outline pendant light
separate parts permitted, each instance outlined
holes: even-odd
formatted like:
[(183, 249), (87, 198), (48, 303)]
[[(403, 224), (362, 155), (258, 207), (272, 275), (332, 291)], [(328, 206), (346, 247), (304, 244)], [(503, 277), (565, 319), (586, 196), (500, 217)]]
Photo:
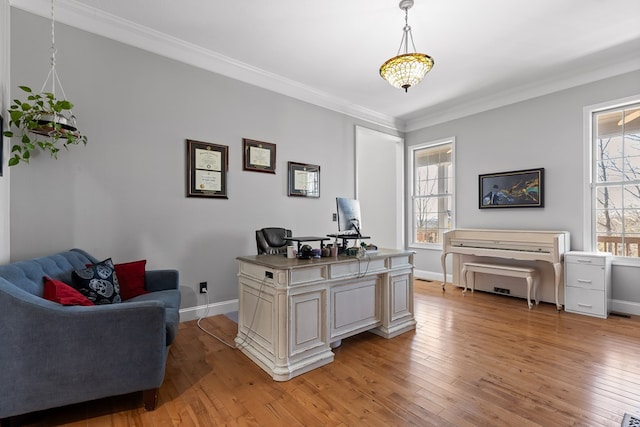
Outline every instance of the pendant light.
[[(434, 66), (434, 61), (430, 56), (421, 53), (417, 53), (411, 32), (411, 28), (408, 24), (408, 11), (414, 4), (414, 0), (401, 0), (398, 7), (405, 12), (405, 25), (403, 29), (403, 34), (397, 55), (383, 63), (379, 71), (381, 77), (388, 81), (392, 86), (404, 89), (406, 93), (409, 87), (417, 85), (430, 70)], [(413, 52), (409, 52), (409, 39), (413, 48)]]

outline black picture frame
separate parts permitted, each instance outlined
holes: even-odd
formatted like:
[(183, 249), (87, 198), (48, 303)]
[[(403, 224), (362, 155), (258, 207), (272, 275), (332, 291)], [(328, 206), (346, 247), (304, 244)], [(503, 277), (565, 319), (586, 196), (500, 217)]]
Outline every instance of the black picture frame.
[(544, 207), (544, 168), (531, 169), (479, 175), (479, 209), (485, 209), (508, 208), (540, 208)]
[(4, 123), (2, 115), (0, 115), (0, 177), (3, 176), (3, 167), (4, 161), (3, 157), (4, 145)]
[(228, 198), (227, 187), (228, 159), (228, 146), (192, 140), (186, 140), (187, 152), (187, 197)]
[(243, 170), (248, 171), (276, 174), (276, 144), (244, 138), (243, 139)]
[(288, 196), (297, 197), (303, 197), (320, 198), (320, 166), (316, 165), (294, 162), (288, 162)]

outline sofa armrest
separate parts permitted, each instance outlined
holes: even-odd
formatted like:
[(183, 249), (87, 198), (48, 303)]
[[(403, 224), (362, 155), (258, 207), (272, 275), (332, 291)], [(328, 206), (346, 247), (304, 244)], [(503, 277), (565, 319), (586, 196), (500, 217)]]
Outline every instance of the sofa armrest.
[(178, 289), (179, 285), (179, 274), (177, 270), (169, 269), (163, 270), (149, 270), (145, 272), (146, 289), (151, 292), (163, 290)]
[(161, 302), (147, 301), (85, 307), (78, 306), (66, 307), (27, 293), (0, 278), (0, 311), (2, 318), (0, 329), (2, 340), (0, 349), (0, 418), (52, 407), (109, 396), (156, 388), (161, 385), (164, 377), (167, 350), (166, 346), (165, 309)]

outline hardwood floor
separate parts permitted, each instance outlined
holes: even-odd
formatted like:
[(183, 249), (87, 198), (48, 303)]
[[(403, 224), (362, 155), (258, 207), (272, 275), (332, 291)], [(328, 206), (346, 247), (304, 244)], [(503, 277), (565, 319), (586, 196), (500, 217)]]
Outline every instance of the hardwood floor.
[[(143, 411), (141, 394), (121, 396), (30, 414), (24, 421), (33, 426), (237, 426), (406, 426), (620, 426), (624, 413), (640, 411), (640, 320), (614, 316), (605, 320), (556, 311), (555, 305), (544, 303), (528, 311), (525, 300), (479, 292), (463, 296), (458, 288), (449, 285), (443, 295), (439, 283), (415, 280), (415, 300), (417, 330), (389, 340), (367, 333), (344, 340), (342, 346), (335, 349), (335, 362), (286, 382), (275, 382), (240, 352), (225, 346), (198, 329), (195, 322), (183, 323), (170, 353), (164, 385), (160, 391), (158, 408), (152, 412)], [(223, 315), (202, 320), (202, 325), (232, 343), (237, 326)]]

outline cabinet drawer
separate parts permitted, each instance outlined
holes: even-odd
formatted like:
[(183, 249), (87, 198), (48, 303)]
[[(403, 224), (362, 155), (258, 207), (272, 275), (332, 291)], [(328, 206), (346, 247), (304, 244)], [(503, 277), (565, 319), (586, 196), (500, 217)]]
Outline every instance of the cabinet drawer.
[(605, 274), (604, 267), (596, 265), (567, 265), (566, 277), (567, 281), (566, 285), (568, 286), (605, 291)]
[(603, 291), (591, 290), (573, 287), (566, 287), (565, 304), (565, 310), (571, 312), (576, 312), (582, 314), (586, 314), (601, 317), (606, 317), (608, 313), (607, 303), (605, 295)]
[(578, 254), (565, 254), (565, 263), (570, 264), (585, 265), (589, 265), (604, 266), (606, 261), (606, 257), (602, 256), (576, 255)]

